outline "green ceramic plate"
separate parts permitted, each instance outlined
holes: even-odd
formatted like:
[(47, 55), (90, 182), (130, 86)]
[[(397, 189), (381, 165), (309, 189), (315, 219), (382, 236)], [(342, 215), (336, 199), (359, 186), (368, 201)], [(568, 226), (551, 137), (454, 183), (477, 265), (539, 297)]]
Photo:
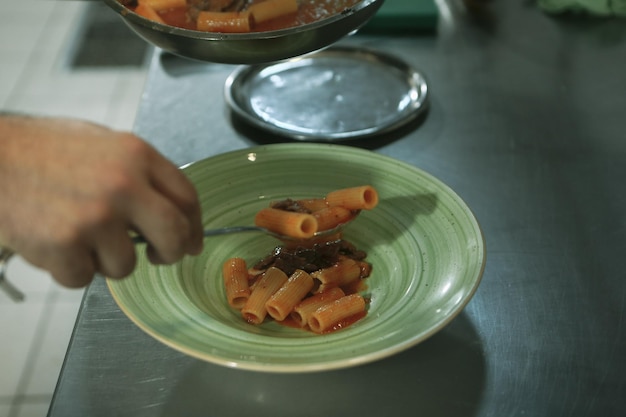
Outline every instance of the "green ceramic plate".
[(376, 209), (364, 213), (346, 229), (345, 237), (367, 252), (374, 271), (368, 279), (367, 295), (372, 297), (367, 316), (353, 325), (336, 333), (318, 335), (270, 322), (257, 326), (246, 324), (237, 311), (230, 308), (225, 299), (221, 274), (222, 263), (229, 257), (239, 256), (252, 263), (269, 253), (279, 242), (258, 232), (206, 238), (204, 254), (190, 257), (172, 266), (153, 266), (141, 255), (136, 271), (130, 279), (108, 282), (111, 293), (122, 310), (143, 330), (166, 345), (197, 358), (230, 367), (271, 372), (304, 372), (343, 368), (384, 358), (404, 350), (428, 338), (449, 323), (468, 303), (479, 285), (485, 262), (485, 244), (479, 225), (469, 208), (450, 188), (430, 175), (410, 165), (372, 152), (346, 146), (297, 143), (265, 146), (232, 152), (197, 162), (183, 169), (196, 185), (203, 205), (205, 227), (215, 227), (252, 224), (255, 212), (277, 198), (322, 196), (330, 190), (371, 183), (379, 192), (381, 200)]

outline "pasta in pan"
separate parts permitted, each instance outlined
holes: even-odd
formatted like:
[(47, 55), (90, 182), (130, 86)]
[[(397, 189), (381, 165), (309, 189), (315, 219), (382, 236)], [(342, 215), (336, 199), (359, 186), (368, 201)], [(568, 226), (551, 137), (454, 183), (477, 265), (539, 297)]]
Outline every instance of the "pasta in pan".
[[(321, 334), (338, 330), (347, 326), (365, 316), (369, 299), (360, 294), (366, 289), (364, 280), (371, 275), (372, 267), (365, 259), (367, 254), (345, 240), (340, 235), (326, 241), (317, 241), (313, 244), (307, 244), (305, 239), (302, 245), (293, 244), (276, 247), (271, 254), (248, 267), (243, 259), (234, 257), (225, 261), (223, 267), (223, 276), (227, 300), (230, 306), (241, 311), (242, 318), (252, 324), (260, 324), (268, 319)], [(378, 194), (372, 186), (362, 186), (331, 192), (324, 198), (296, 200), (289, 199), (274, 203), (270, 207), (274, 222), (291, 221), (289, 215), (311, 216), (315, 220), (315, 213), (339, 207), (354, 216), (354, 210), (371, 209), (378, 203)], [(345, 215), (339, 215), (335, 222), (323, 220), (318, 223), (332, 228), (336, 221), (345, 221)], [(258, 213), (267, 213), (266, 208)], [(283, 228), (283, 232), (293, 226)], [(287, 213), (284, 217), (279, 213)], [(339, 204), (347, 205), (350, 209)]]
[(296, 0), (265, 0), (263, 1), (254, 3), (247, 8), (246, 12), (250, 14), (251, 18), (255, 24), (259, 24), (298, 12), (298, 4)]
[(211, 32), (246, 33), (251, 31), (252, 24), (251, 17), (248, 13), (228, 12), (217, 12), (203, 11), (198, 13), (196, 20), (196, 26), (197, 30)]
[(193, 30), (224, 33), (236, 33), (259, 32), (289, 28), (320, 20), (341, 12), (356, 4), (359, 0), (335, 0), (330, 2), (325, 0), (118, 0), (125, 6), (136, 13), (148, 19), (172, 26)]

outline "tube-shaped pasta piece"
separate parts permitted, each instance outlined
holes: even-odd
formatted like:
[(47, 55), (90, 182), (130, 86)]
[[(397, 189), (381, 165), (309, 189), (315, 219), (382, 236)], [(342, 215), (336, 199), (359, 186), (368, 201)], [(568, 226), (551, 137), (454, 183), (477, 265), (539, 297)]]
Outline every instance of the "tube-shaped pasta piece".
[(266, 208), (259, 211), (255, 217), (255, 225), (266, 228), (276, 233), (296, 238), (304, 239), (311, 238), (317, 232), (318, 228), (317, 221), (313, 215), (304, 213), (299, 213), (271, 208)]
[(325, 198), (313, 198), (309, 199), (300, 199), (296, 201), (300, 206), (310, 211), (311, 212), (315, 212), (324, 209), (328, 207)]
[(365, 300), (360, 294), (351, 294), (324, 305), (317, 309), (311, 316), (308, 324), (312, 331), (317, 333), (321, 333), (330, 329), (342, 321), (365, 311)]
[(305, 299), (296, 305), (290, 315), (293, 320), (301, 327), (305, 327), (308, 323), (312, 314), (320, 307), (345, 296), (345, 293), (338, 286), (314, 295)]
[(241, 258), (232, 258), (223, 263), (223, 276), (226, 294), (229, 305), (232, 307), (240, 309), (244, 306), (249, 297), (251, 292), (249, 287), (248, 276), (248, 272), (245, 260)]
[(247, 322), (254, 324), (261, 324), (267, 315), (265, 304), (270, 297), (287, 281), (288, 277), (284, 272), (277, 268), (272, 267), (267, 270), (256, 284), (246, 303), (241, 310), (242, 315)]
[(379, 199), (378, 194), (375, 188), (369, 185), (362, 186), (336, 190), (331, 192), (326, 195), (326, 201), (330, 207), (337, 206), (341, 206), (351, 210), (363, 209), (368, 210), (373, 209), (378, 203)]
[(165, 23), (159, 14), (151, 7), (141, 2), (140, 1), (135, 9), (134, 8), (135, 13), (143, 17), (159, 23), (165, 24)]
[(318, 223), (318, 230), (321, 231), (332, 229), (343, 223), (345, 223), (355, 217), (354, 212), (346, 208), (339, 206), (332, 206), (334, 207), (329, 207), (316, 211), (312, 213)]
[(276, 293), (272, 295), (265, 305), (267, 311), (269, 315), (278, 321), (283, 321), (290, 313), (297, 304), (310, 292), (314, 285), (313, 278), (306, 272), (302, 270), (296, 270)]
[(183, 8), (187, 7), (186, 0), (139, 0), (138, 3), (148, 6), (154, 10), (158, 12), (159, 11), (169, 10), (177, 8)]
[(250, 16), (248, 12), (218, 12), (202, 11), (198, 13), (196, 21), (196, 27), (198, 31), (214, 32), (237, 33), (246, 33), (251, 31), (251, 27)]
[(251, 14), (252, 18), (255, 23), (260, 23), (274, 19), (288, 14), (297, 12), (298, 8), (297, 0), (267, 0), (254, 4), (248, 7), (247, 11)]
[(319, 280), (322, 283), (318, 290), (320, 292), (330, 287), (347, 285), (357, 280), (361, 277), (361, 266), (359, 262), (347, 257), (341, 257), (334, 265), (311, 273), (312, 277)]

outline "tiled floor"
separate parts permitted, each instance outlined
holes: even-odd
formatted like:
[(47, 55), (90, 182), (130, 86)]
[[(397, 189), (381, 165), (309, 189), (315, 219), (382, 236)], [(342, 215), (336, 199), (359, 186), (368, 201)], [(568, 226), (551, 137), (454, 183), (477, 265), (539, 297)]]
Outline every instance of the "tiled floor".
[[(118, 129), (131, 129), (145, 79), (146, 66), (77, 68), (71, 67), (70, 62), (80, 38), (87, 10), (91, 7), (103, 7), (87, 1), (39, 0), (0, 0), (0, 111), (18, 111), (33, 114), (77, 117), (105, 124)], [(16, 257), (9, 265), (9, 275), (13, 283), (26, 293), (26, 301), (18, 304), (11, 301), (0, 292), (0, 417), (45, 417), (47, 412), (74, 323), (83, 291), (60, 288), (44, 271), (37, 270)], [(101, 13), (114, 13), (103, 8)]]

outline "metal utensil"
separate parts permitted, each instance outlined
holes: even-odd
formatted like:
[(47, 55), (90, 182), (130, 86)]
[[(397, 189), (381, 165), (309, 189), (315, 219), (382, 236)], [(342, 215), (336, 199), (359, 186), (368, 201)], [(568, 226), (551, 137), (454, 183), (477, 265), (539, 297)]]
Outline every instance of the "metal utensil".
[[(230, 226), (232, 227), (227, 227), (212, 229), (205, 229), (203, 233), (204, 237), (210, 237), (228, 234), (252, 232), (259, 232), (267, 234), (285, 242), (291, 242), (303, 240), (298, 238), (279, 234), (262, 227), (254, 226)], [(340, 224), (333, 228), (317, 232), (310, 238), (304, 240), (311, 240), (331, 236), (340, 232), (351, 222), (358, 216), (354, 215), (349, 221)], [(131, 238), (135, 244), (146, 243), (146, 239), (142, 235), (138, 235)]]
[(152, 21), (132, 12), (117, 0), (103, 0), (107, 5), (112, 8), (135, 33), (151, 44), (165, 51), (184, 57), (202, 61), (232, 64), (257, 64), (281, 60), (305, 54), (328, 46), (358, 29), (370, 20), (382, 5), (385, 0), (363, 0), (342, 12), (319, 21), (291, 28), (265, 32), (239, 33), (221, 33), (196, 31), (169, 26)]
[(17, 302), (23, 301), (25, 297), (23, 293), (20, 291), (6, 279), (6, 273), (8, 266), (8, 262), (15, 252), (5, 248), (0, 248), (0, 288), (13, 300)]
[[(25, 300), (25, 295), (7, 280), (8, 261), (12, 258), (15, 253), (11, 250), (0, 247), (0, 290), (4, 291), (13, 301), (19, 302)], [(233, 226), (214, 229), (207, 229), (203, 232), (204, 237), (209, 237), (235, 233), (256, 232), (264, 233), (274, 237), (284, 242), (292, 242), (302, 240), (273, 232), (265, 228), (254, 226)], [(340, 224), (334, 228), (316, 232), (312, 237), (305, 240), (310, 241), (320, 238), (331, 236), (340, 232), (358, 216), (354, 215), (349, 221)], [(146, 243), (146, 239), (142, 235), (137, 235), (132, 238), (134, 244)]]

